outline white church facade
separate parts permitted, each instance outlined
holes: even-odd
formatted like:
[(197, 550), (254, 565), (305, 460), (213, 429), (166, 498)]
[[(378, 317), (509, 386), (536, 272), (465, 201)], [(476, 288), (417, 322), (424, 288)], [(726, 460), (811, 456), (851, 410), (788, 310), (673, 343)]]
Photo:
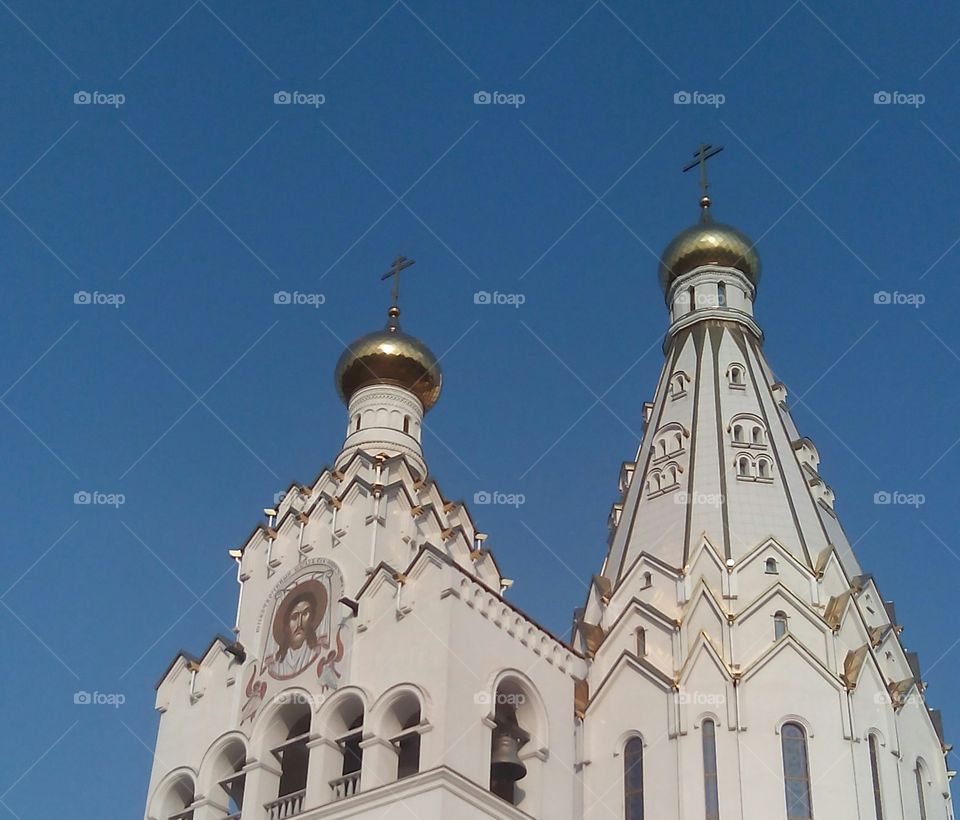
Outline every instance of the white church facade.
[(465, 503), (447, 499), (428, 470), (421, 444), (421, 420), (440, 397), (440, 366), (424, 343), (400, 330), (396, 299), (385, 328), (350, 344), (336, 367), (336, 384), (348, 409), (343, 445), (332, 465), (309, 484), (294, 484), (233, 556), (240, 588), (235, 635), (216, 637), (201, 655), (178, 654), (156, 687), (160, 722), (145, 815), (146, 820), (410, 820), (645, 820), (953, 820), (945, 744), (938, 711), (928, 708), (916, 656), (904, 649), (894, 608), (861, 569), (838, 520), (832, 490), (820, 475), (817, 447), (794, 428), (785, 387), (774, 376), (762, 353), (762, 332), (752, 313), (761, 267), (752, 243), (734, 228), (713, 221), (704, 195), (700, 222), (679, 234), (665, 250), (659, 272), (669, 314), (664, 366), (652, 400), (643, 407), (644, 431), (635, 456), (621, 467), (605, 559), (575, 617), (572, 643), (561, 641), (501, 596), (507, 583)]

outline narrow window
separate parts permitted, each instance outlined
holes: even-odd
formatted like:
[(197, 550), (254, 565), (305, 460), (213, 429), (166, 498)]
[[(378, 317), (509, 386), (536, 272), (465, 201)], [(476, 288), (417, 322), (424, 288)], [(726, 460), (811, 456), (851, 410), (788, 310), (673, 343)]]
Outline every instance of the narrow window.
[(776, 559), (772, 558), (766, 558), (765, 565), (765, 572), (768, 574), (778, 574), (778, 571)]
[(733, 430), (734, 442), (740, 442), (744, 441), (743, 434), (743, 427), (738, 424), (734, 426)]
[(760, 459), (758, 463), (758, 474), (760, 478), (770, 478), (770, 467), (769, 462), (764, 459)]
[(355, 431), (359, 431), (361, 426), (361, 418), (360, 414), (357, 414), (355, 418)]
[(920, 820), (927, 820), (927, 816), (925, 804), (925, 791), (924, 787), (922, 767), (918, 760), (915, 772), (916, 777), (917, 793), (920, 816)]
[(735, 366), (730, 369), (730, 382), (735, 385), (739, 385), (742, 384), (742, 370), (738, 367)]
[(691, 312), (696, 309), (696, 303), (695, 288), (691, 286), (688, 290), (689, 311)]
[(777, 611), (774, 616), (775, 636), (775, 640), (778, 640), (786, 634), (787, 630), (787, 615), (782, 611)]
[(787, 815), (788, 820), (811, 820), (812, 814), (809, 768), (806, 736), (803, 728), (795, 723), (785, 723), (781, 729)]
[(738, 460), (738, 476), (748, 477), (750, 475), (749, 462), (745, 457)]
[(674, 435), (675, 441), (675, 452), (681, 451), (683, 447), (682, 434), (678, 432)]
[(646, 571), (643, 575), (643, 588), (647, 588), (652, 586), (652, 573)]
[(726, 296), (726, 287), (725, 283), (720, 282), (722, 283), (718, 283), (717, 289), (718, 293), (718, 306), (725, 307), (727, 303)]
[(705, 720), (702, 725), (703, 760), (704, 770), (705, 802), (705, 820), (719, 820), (720, 815), (719, 810), (717, 764), (715, 724), (713, 720)]
[(643, 658), (646, 654), (646, 630), (641, 627), (636, 629), (637, 651), (637, 655)]
[(763, 444), (762, 431), (760, 427), (755, 426), (752, 430), (752, 440), (754, 444)]
[(644, 820), (643, 769), (643, 743), (641, 738), (635, 736), (626, 745), (624, 751), (624, 786), (625, 808), (625, 820)]
[(880, 780), (877, 741), (876, 735), (870, 734), (868, 741), (875, 811), (876, 820), (884, 820)]

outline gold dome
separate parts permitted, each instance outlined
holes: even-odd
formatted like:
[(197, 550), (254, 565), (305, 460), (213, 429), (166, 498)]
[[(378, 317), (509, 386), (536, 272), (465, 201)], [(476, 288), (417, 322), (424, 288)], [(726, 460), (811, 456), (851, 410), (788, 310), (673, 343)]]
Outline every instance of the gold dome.
[(731, 226), (715, 222), (710, 218), (708, 206), (703, 206), (702, 218), (697, 224), (679, 233), (670, 243), (662, 254), (659, 275), (661, 286), (666, 293), (673, 281), (700, 266), (711, 264), (735, 268), (740, 271), (756, 286), (760, 276), (760, 259), (751, 241), (742, 233)]
[(418, 339), (402, 332), (396, 319), (400, 311), (393, 307), (387, 328), (363, 336), (350, 344), (340, 357), (335, 370), (335, 381), (342, 400), (348, 404), (353, 394), (360, 388), (375, 384), (397, 385), (414, 393), (421, 402), (426, 413), (439, 399), (442, 383), (442, 373), (439, 363), (426, 345)]

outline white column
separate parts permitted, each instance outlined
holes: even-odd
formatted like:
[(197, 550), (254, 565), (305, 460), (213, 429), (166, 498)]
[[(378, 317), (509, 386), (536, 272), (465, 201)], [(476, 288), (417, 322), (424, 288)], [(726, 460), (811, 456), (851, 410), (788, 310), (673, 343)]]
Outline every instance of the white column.
[(245, 781), (242, 816), (252, 818), (259, 818), (264, 816), (263, 804), (277, 799), (281, 772), (278, 764), (261, 761), (252, 761), (244, 767)]
[(367, 790), (396, 781), (398, 760), (397, 750), (391, 742), (385, 739), (377, 737), (370, 737), (363, 740), (360, 745), (363, 752), (361, 782), (362, 789)]
[(309, 754), (306, 789), (305, 806), (312, 808), (324, 805), (332, 801), (332, 793), (329, 782), (340, 775), (342, 768), (342, 754), (339, 746), (334, 740), (323, 737), (318, 737), (307, 742)]

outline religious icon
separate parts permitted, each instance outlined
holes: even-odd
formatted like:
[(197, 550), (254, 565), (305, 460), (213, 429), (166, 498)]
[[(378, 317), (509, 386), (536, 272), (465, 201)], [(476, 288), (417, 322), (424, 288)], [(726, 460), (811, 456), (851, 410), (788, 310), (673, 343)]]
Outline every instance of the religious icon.
[(343, 581), (338, 567), (320, 558), (281, 579), (264, 604), (261, 618), (263, 650), (262, 661), (253, 660), (245, 688), (247, 699), (241, 710), (241, 723), (254, 719), (268, 695), (270, 689), (288, 683), (307, 686), (318, 685), (320, 694), (340, 687), (349, 643), (349, 628), (346, 616), (337, 616), (335, 604), (343, 594)]
[(266, 660), (266, 672), (276, 680), (287, 680), (299, 674), (317, 659), (323, 648), (317, 628), (323, 624), (328, 604), (326, 588), (317, 579), (309, 579), (298, 584), (288, 592), (277, 609), (272, 626), (272, 634), (276, 649)]

